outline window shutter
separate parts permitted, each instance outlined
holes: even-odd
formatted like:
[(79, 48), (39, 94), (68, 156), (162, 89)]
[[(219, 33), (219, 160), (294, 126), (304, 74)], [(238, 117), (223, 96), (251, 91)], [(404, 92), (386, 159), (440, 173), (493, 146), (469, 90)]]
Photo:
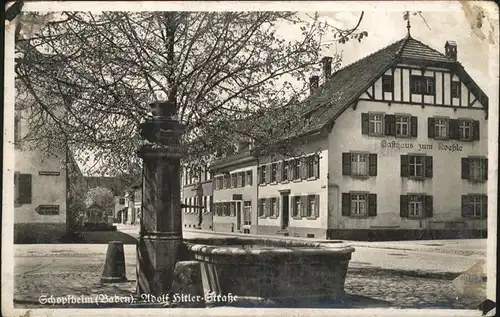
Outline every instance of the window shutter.
[(301, 217), (305, 217), (307, 213), (307, 196), (301, 196), (300, 201), (301, 201), (300, 206), (301, 207), (300, 214)]
[(19, 174), (19, 196), (18, 203), (23, 204), (31, 204), (32, 200), (32, 178), (31, 174)]
[(275, 216), (278, 217), (279, 217), (280, 211), (280, 197), (277, 197), (276, 200), (276, 212)]
[(262, 167), (260, 165), (257, 169), (257, 180), (258, 184), (261, 184), (262, 183), (261, 170)]
[(448, 135), (449, 139), (453, 140), (458, 139), (458, 120), (454, 119), (449, 119), (448, 122)]
[(469, 217), (471, 214), (471, 210), (469, 200), (469, 196), (467, 195), (462, 195), (461, 198), (461, 213), (462, 217)]
[(342, 193), (342, 216), (350, 216), (351, 212), (351, 198), (349, 193)]
[(19, 203), (19, 193), (20, 193), (19, 189), (20, 185), (19, 180), (20, 173), (19, 172), (15, 172), (14, 177), (15, 194), (14, 201), (16, 204)]
[(276, 180), (279, 184), (282, 180), (282, 174), (283, 162), (278, 162), (277, 165), (276, 178)]
[(351, 153), (342, 153), (342, 175), (351, 175)]
[(482, 163), (481, 165), (482, 171), (483, 169), (484, 180), (488, 180), (488, 159), (482, 159)]
[(320, 205), (319, 207), (320, 200), (320, 196), (318, 195), (317, 195), (315, 197), (315, 208), (314, 212), (315, 214), (315, 218), (318, 218), (319, 216)]
[(369, 133), (369, 114), (367, 113), (362, 113), (361, 115), (362, 133), (364, 135), (368, 135)]
[(425, 195), (427, 196), (424, 196), (425, 200), (424, 207), (425, 205), (425, 217), (431, 218), (432, 216), (433, 218), (433, 196), (429, 195)]
[(482, 219), (486, 219), (487, 217), (487, 195), (482, 195), (482, 207), (481, 211)]
[(385, 135), (391, 136), (395, 136), (396, 134), (396, 120), (395, 115), (386, 115), (384, 116), (385, 126)]
[(264, 171), (265, 169), (265, 183), (270, 183), (271, 167), (271, 165), (269, 164), (264, 166), (263, 167)]
[(319, 155), (316, 155), (313, 157), (314, 161), (314, 169), (313, 174), (314, 172), (314, 177), (319, 178), (319, 159), (320, 161)]
[(308, 161), (306, 157), (302, 157), (304, 158), (301, 158), (301, 178), (303, 179), (307, 179), (308, 177)]
[(408, 217), (409, 215), (409, 203), (408, 196), (406, 195), (400, 195), (400, 217)]
[(258, 217), (261, 217), (262, 215), (262, 199), (259, 199), (257, 203), (257, 211)]
[(377, 215), (377, 195), (375, 194), (369, 194), (368, 197), (368, 216), (372, 217)]
[(428, 178), (432, 178), (433, 176), (433, 157), (431, 156), (426, 156), (425, 159), (425, 177)]
[(408, 167), (409, 169), (408, 162), (408, 155), (401, 155), (400, 158), (401, 161), (400, 166), (400, 176), (403, 177), (407, 177), (408, 175)]
[(466, 179), (468, 180), (470, 176), (470, 170), (469, 159), (467, 158), (461, 158), (461, 177), (462, 179)]
[(472, 138), (475, 142), (476, 141), (480, 140), (480, 125), (479, 121), (474, 120), (472, 123)]
[(418, 120), (416, 116), (411, 116), (410, 122), (411, 136), (413, 137), (417, 137), (418, 135)]
[(428, 138), (434, 138), (435, 136), (435, 122), (434, 118), (430, 117), (428, 119)]
[(369, 154), (369, 176), (377, 176), (377, 154)]

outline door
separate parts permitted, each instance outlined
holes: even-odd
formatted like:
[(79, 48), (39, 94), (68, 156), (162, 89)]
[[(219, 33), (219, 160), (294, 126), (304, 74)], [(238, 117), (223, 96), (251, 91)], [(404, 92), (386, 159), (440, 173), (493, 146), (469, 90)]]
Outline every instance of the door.
[(241, 229), (241, 223), (242, 219), (241, 214), (241, 202), (236, 202), (236, 215), (237, 227), (237, 231), (240, 231)]
[(282, 229), (286, 229), (289, 225), (289, 195), (282, 195)]

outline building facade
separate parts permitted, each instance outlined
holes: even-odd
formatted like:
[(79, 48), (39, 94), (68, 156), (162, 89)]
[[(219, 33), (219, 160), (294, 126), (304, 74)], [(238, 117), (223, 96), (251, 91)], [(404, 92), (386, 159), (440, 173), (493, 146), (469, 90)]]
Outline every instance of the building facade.
[[(312, 77), (312, 94), (303, 102), (305, 111), (305, 125), (292, 132), (303, 140), (297, 144), (299, 155), (291, 158), (263, 157), (251, 151), (243, 152), (225, 158), (214, 163), (214, 230), (270, 234), (279, 234), (303, 237), (351, 239), (399, 239), (475, 237), (486, 235), (487, 197), (487, 138), (488, 98), (457, 60), (457, 44), (446, 41), (444, 54), (408, 36), (332, 74), (329, 73), (331, 59), (324, 59), (323, 85), (319, 86), (317, 76)], [(251, 185), (246, 180), (249, 176), (253, 178)], [(249, 210), (250, 216), (245, 216), (245, 210)], [(244, 219), (251, 219), (250, 226)]]
[(187, 229), (192, 229), (213, 230), (213, 215), (212, 211), (213, 197), (213, 188), (211, 171), (207, 168), (194, 169), (184, 165), (182, 172), (181, 181), (181, 200), (183, 205), (182, 212), (182, 219), (183, 227)]
[(33, 149), (21, 139), (28, 131), (27, 119), (29, 115), (28, 110), (16, 110), (15, 117), (14, 139), (15, 147), (15, 171), (14, 184), (15, 190), (14, 213), (14, 243), (44, 243), (55, 242), (65, 234), (68, 220), (67, 211), (67, 189), (66, 160), (67, 155), (65, 151), (50, 156), (40, 150)]

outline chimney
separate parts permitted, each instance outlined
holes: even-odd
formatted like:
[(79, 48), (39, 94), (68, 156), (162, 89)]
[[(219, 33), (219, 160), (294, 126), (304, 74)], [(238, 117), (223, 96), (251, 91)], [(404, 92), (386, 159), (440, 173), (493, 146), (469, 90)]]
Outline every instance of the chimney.
[(445, 45), (445, 55), (455, 61), (457, 61), (457, 46), (456, 42), (452, 41), (447, 41)]
[(323, 66), (323, 73), (325, 81), (331, 76), (332, 64), (332, 57), (326, 56), (321, 60), (321, 62)]
[(319, 76), (315, 75), (314, 75), (310, 77), (310, 93), (312, 94), (314, 90), (318, 88), (319, 84)]

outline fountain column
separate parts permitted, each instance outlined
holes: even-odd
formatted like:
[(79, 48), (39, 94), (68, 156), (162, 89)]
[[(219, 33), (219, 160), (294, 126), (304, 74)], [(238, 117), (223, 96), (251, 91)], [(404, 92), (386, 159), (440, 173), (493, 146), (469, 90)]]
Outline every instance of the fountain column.
[(138, 155), (143, 159), (142, 194), (142, 208), (139, 240), (137, 246), (137, 291), (138, 295), (146, 294), (158, 296), (169, 292), (172, 284), (173, 270), (179, 258), (183, 244), (180, 199), (180, 160), (179, 145), (184, 126), (174, 119), (177, 110), (176, 102), (158, 102), (151, 105), (153, 117), (140, 125), (141, 136), (147, 141), (139, 150)]

